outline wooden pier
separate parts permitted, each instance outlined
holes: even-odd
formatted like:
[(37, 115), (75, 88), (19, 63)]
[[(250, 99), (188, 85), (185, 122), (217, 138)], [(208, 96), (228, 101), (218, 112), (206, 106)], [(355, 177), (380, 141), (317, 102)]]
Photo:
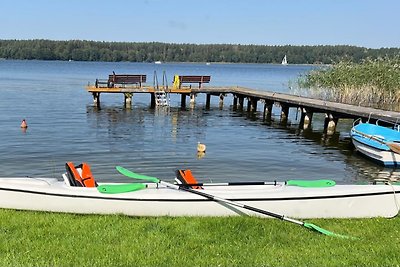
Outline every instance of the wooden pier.
[[(198, 88), (193, 88), (189, 86), (170, 87), (170, 89), (163, 89), (167, 94), (181, 94), (181, 108), (185, 110), (187, 96), (192, 101), (200, 94), (206, 94), (206, 109), (210, 109), (211, 96), (218, 96), (220, 103), (223, 103), (224, 97), (230, 94), (233, 95), (233, 110), (243, 110), (246, 108), (249, 113), (257, 111), (259, 103), (263, 104), (262, 110), (264, 120), (271, 120), (273, 106), (280, 106), (281, 112), (280, 121), (285, 123), (289, 116), (289, 110), (294, 108), (296, 112), (300, 110), (301, 115), (300, 120), (300, 127), (305, 129), (310, 127), (314, 113), (325, 113), (325, 121), (324, 128), (327, 134), (333, 134), (339, 119), (344, 118), (356, 119), (361, 118), (364, 120), (368, 119), (372, 121), (381, 120), (392, 123), (400, 123), (400, 112), (387, 111), (371, 108), (339, 103), (287, 94), (256, 90), (248, 88), (231, 86), (227, 87), (205, 87), (199, 84)], [(92, 86), (88, 85), (85, 89), (92, 94), (96, 106), (100, 107), (100, 93), (117, 93), (124, 94), (125, 100), (125, 106), (129, 108), (131, 106), (133, 94), (142, 93), (146, 93), (151, 94), (151, 108), (155, 108), (156, 104), (156, 93), (161, 89), (150, 86), (134, 86), (112, 87), (113, 88)]]

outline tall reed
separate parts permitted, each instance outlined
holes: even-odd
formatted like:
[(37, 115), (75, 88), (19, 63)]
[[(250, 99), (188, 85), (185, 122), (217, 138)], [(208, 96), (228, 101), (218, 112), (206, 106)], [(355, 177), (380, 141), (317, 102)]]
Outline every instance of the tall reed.
[(375, 59), (367, 59), (358, 64), (345, 60), (340, 61), (339, 63), (317, 69), (310, 72), (298, 80), (301, 95), (332, 101), (364, 106), (399, 111), (400, 107), (399, 103), (400, 97), (400, 55), (392, 58), (386, 57)]

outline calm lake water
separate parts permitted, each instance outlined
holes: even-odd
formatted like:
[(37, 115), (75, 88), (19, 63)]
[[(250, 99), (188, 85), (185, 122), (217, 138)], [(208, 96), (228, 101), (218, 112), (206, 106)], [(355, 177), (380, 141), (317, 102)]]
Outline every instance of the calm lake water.
[[(314, 116), (313, 129), (306, 131), (299, 130), (295, 109), (290, 111), (290, 124), (284, 127), (279, 124), (279, 108), (274, 108), (274, 119), (270, 124), (262, 121), (262, 104), (259, 105), (259, 115), (255, 118), (249, 118), (245, 112), (232, 111), (232, 96), (226, 96), (222, 110), (218, 104), (218, 97), (212, 97), (211, 110), (205, 110), (205, 95), (198, 95), (194, 108), (187, 105), (187, 111), (180, 110), (180, 96), (171, 96), (171, 109), (149, 109), (150, 94), (134, 94), (132, 109), (123, 109), (123, 94), (101, 94), (102, 108), (97, 110), (93, 105), (92, 96), (83, 88), (89, 82), (93, 83), (96, 78), (107, 78), (111, 72), (137, 74), (147, 74), (148, 84), (153, 84), (154, 70), (158, 75), (158, 81), (162, 83), (162, 72), (165, 71), (170, 85), (174, 74), (189, 75), (211, 75), (211, 86), (236, 85), (257, 89), (287, 93), (299, 75), (307, 73), (313, 66), (286, 66), (262, 64), (164, 64), (85, 62), (29, 61), (0, 60), (0, 164), (1, 176), (50, 176), (61, 177), (66, 161), (78, 163), (85, 161), (91, 165), (96, 178), (101, 181), (128, 181), (114, 170), (117, 164), (138, 172), (168, 180), (173, 179), (175, 170), (179, 168), (190, 168), (201, 181), (277, 180), (282, 181), (289, 179), (333, 179), (341, 183), (363, 182), (378, 177), (399, 177), (397, 170), (384, 168), (362, 157), (354, 151), (350, 144), (349, 131), (353, 121), (340, 120), (337, 133), (329, 137), (323, 133), (323, 115)], [(207, 144), (206, 154), (200, 159), (197, 154), (197, 141)], [(25, 133), (20, 128), (20, 123), (24, 117), (29, 126)]]

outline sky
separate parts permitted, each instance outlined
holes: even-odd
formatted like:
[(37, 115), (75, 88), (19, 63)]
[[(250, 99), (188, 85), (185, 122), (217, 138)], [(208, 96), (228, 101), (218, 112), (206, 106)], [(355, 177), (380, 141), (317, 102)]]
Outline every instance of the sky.
[(269, 45), (352, 45), (370, 48), (393, 47), (400, 47), (400, 0), (394, 0), (191, 0), (31, 0), (1, 0), (0, 39), (39, 39), (62, 40), (87, 40), (102, 41), (188, 43), (201, 44), (246, 44)]

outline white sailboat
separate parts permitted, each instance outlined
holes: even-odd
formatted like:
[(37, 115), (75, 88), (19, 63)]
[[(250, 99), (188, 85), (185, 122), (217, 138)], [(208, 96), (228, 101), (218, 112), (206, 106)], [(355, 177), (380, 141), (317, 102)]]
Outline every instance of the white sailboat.
[(285, 55), (282, 60), (281, 64), (283, 65), (287, 65), (288, 64), (287, 61), (287, 56)]

